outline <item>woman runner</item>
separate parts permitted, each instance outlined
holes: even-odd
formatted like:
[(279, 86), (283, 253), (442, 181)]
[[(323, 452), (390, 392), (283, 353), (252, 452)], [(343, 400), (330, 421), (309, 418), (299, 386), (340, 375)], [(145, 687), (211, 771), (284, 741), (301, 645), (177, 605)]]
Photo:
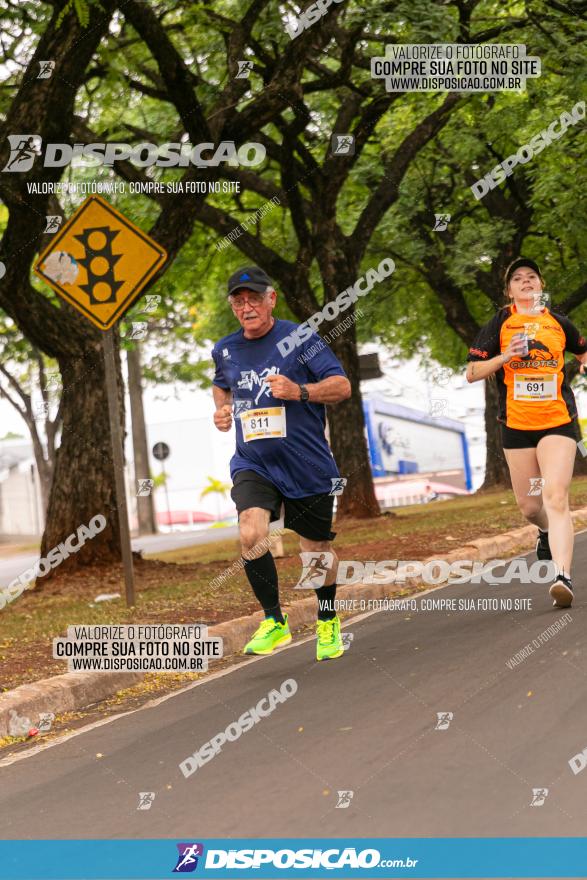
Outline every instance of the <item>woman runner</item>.
[(569, 318), (546, 307), (542, 295), (544, 284), (539, 267), (533, 260), (519, 257), (510, 264), (505, 273), (505, 292), (510, 300), (480, 331), (468, 354), (467, 381), (475, 382), (495, 374), (498, 388), (498, 419), (501, 423), (501, 437), (516, 500), (522, 514), (538, 528), (536, 551), (539, 559), (553, 560), (558, 572), (549, 592), (556, 607), (570, 607), (573, 599), (573, 589), (570, 575), (574, 536), (568, 496), (575, 458), (577, 441), (577, 410), (573, 393), (565, 378), (564, 367), (565, 352), (570, 351), (581, 363), (581, 373), (587, 360), (587, 343)]

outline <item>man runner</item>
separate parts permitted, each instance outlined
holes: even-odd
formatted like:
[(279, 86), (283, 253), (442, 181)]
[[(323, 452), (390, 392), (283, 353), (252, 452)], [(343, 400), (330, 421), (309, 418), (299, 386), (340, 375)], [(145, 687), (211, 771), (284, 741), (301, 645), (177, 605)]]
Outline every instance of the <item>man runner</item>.
[(284, 508), (284, 526), (298, 533), (302, 552), (329, 553), (330, 568), (318, 587), (317, 660), (334, 659), (344, 654), (339, 619), (335, 612), (337, 558), (330, 545), (336, 534), (331, 531), (334, 497), (331, 490), (340, 475), (325, 436), (325, 404), (333, 405), (350, 397), (351, 387), (342, 367), (328, 346), (318, 347), (317, 353), (304, 359), (304, 352), (320, 341), (315, 332), (284, 358), (276, 344), (297, 329), (296, 323), (272, 317), (277, 297), (269, 276), (257, 266), (240, 269), (228, 279), (227, 298), (242, 328), (216, 342), (212, 354), (216, 369), (212, 387), (215, 405), (214, 423), (220, 431), (229, 431), (234, 417), (236, 432), (236, 452), (231, 460), (232, 496), (238, 511), (240, 537), (245, 573), (266, 617), (244, 649), (244, 653), (267, 654), (292, 640), (287, 617), (280, 608), (276, 565), (268, 547), (269, 523), (280, 518), (281, 504)]

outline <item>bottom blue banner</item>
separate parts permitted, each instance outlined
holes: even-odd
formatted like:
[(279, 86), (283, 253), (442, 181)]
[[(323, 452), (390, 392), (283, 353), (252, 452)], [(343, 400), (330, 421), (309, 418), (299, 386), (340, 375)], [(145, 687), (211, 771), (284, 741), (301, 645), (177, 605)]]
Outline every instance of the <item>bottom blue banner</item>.
[(0, 880), (148, 880), (188, 874), (198, 877), (237, 878), (308, 878), (321, 877), (406, 878), (587, 878), (587, 838), (557, 838), (470, 838), (448, 839), (423, 838), (323, 839), (98, 840), (30, 840), (0, 841)]

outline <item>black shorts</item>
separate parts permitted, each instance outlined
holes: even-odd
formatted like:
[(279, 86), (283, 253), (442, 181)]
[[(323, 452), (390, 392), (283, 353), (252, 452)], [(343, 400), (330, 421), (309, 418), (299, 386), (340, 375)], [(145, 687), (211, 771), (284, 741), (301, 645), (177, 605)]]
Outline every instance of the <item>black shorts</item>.
[(510, 428), (502, 424), (501, 428), (502, 444), (504, 449), (535, 448), (543, 437), (551, 435), (559, 435), (568, 437), (578, 442), (580, 438), (576, 422), (574, 420), (566, 424), (541, 430), (522, 430)]
[(243, 511), (253, 507), (257, 507), (270, 511), (270, 520), (274, 521), (280, 519), (282, 502), (285, 510), (284, 521), (285, 527), (312, 541), (329, 541), (334, 539), (336, 533), (331, 531), (333, 512), (334, 496), (325, 493), (299, 498), (286, 498), (276, 486), (254, 471), (246, 470), (235, 473), (231, 495), (240, 516)]

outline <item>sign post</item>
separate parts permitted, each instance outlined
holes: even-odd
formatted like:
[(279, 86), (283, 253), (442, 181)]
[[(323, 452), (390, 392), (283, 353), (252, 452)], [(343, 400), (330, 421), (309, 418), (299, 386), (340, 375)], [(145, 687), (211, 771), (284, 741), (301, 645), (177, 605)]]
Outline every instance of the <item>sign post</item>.
[(134, 576), (124, 474), (124, 454), (119, 408), (119, 393), (113, 333), (115, 325), (167, 259), (167, 251), (99, 196), (90, 196), (53, 238), (51, 244), (40, 256), (34, 268), (35, 273), (44, 280), (66, 301), (104, 332), (103, 345), (106, 387), (115, 482), (115, 502), (118, 518), (127, 607), (135, 605)]
[(115, 497), (117, 506), (122, 559), (124, 572), (126, 603), (128, 607), (135, 606), (134, 574), (124, 475), (123, 442), (119, 416), (118, 395), (118, 385), (113, 334), (115, 330), (111, 329), (105, 332), (103, 338), (103, 347), (111, 440), (115, 481)]
[(153, 447), (152, 452), (155, 458), (161, 462), (161, 475), (163, 478), (163, 485), (165, 490), (167, 511), (168, 515), (168, 526), (172, 529), (169, 497), (167, 483), (167, 474), (165, 468), (164, 461), (170, 456), (170, 447), (165, 442), (159, 441)]

